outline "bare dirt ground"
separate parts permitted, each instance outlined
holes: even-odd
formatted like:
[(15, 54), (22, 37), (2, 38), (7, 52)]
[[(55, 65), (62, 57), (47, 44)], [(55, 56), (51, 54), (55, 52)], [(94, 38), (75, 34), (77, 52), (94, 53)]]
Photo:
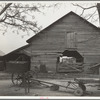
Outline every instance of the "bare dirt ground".
[[(59, 91), (51, 91), (50, 88), (43, 86), (38, 86), (34, 87), (34, 86), (30, 88), (30, 93), (26, 94), (25, 93), (25, 89), (22, 87), (14, 86), (11, 81), (12, 80), (0, 80), (0, 96), (74, 96), (74, 91), (70, 89), (62, 88), (60, 87)], [(99, 89), (98, 91), (96, 86), (92, 86), (91, 88), (92, 83), (91, 85), (89, 84), (87, 84), (86, 88), (87, 86), (87, 93), (83, 96), (91, 96), (89, 97), (94, 96), (100, 96), (100, 91)], [(67, 83), (63, 80), (46, 80), (44, 81), (49, 81), (55, 83), (64, 85)]]
[[(14, 86), (10, 78), (11, 78), (11, 75), (8, 76), (8, 73), (6, 76), (5, 73), (1, 73), (0, 76), (0, 96), (57, 96), (57, 97), (61, 96), (65, 97), (72, 96), (70, 97), (74, 96), (74, 91), (72, 89), (68, 89), (61, 87), (60, 87), (58, 91), (51, 91), (49, 87), (37, 85), (32, 84), (30, 88), (30, 93), (26, 94), (25, 95), (25, 91), (24, 87)], [(98, 90), (98, 84), (94, 83), (90, 83), (92, 84), (86, 84), (86, 93), (83, 95), (86, 97), (94, 97), (92, 96), (96, 97), (99, 97), (100, 95), (100, 90)], [(63, 80), (61, 76), (61, 78), (52, 79), (54, 78), (50, 79), (52, 78), (46, 78), (46, 79), (42, 77), (41, 79), (40, 77), (41, 80), (46, 81), (57, 84), (60, 84), (66, 86), (67, 82), (65, 81), (73, 81), (73, 78), (63, 78)]]

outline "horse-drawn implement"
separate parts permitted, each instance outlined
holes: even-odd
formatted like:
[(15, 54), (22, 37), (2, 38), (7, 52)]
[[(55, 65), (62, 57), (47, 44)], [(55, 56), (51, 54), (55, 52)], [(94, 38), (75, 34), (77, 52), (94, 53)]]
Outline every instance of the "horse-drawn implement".
[[(13, 84), (19, 86), (19, 85), (23, 85), (25, 89), (25, 93), (29, 93), (30, 89), (30, 84), (34, 83), (34, 81), (36, 81), (40, 83), (41, 84), (45, 84), (43, 85), (49, 86), (50, 90), (56, 91), (59, 90), (59, 87), (63, 87), (64, 88), (73, 90), (74, 95), (79, 96), (85, 95), (83, 94), (86, 92), (86, 88), (85, 84), (89, 83), (85, 81), (87, 81), (88, 80), (78, 79), (77, 80), (77, 76), (74, 80), (70, 81), (67, 81), (67, 78), (66, 81), (66, 85), (58, 84), (51, 82), (49, 82), (41, 80), (34, 78), (33, 78), (35, 73), (36, 73), (35, 71), (31, 71), (30, 69), (30, 65), (29, 62), (25, 61), (9, 61), (5, 63), (1, 62), (3, 63), (0, 63), (2, 66), (4, 63), (4, 67), (5, 65), (7, 66), (2, 69), (1, 67), (1, 69), (6, 71), (7, 73), (11, 73), (12, 75), (11, 74), (11, 79)], [(79, 72), (81, 72), (79, 69), (75, 68), (72, 66), (70, 68), (74, 69)], [(91, 84), (93, 81), (94, 80), (91, 80)], [(98, 82), (99, 84), (99, 81)]]
[[(11, 79), (13, 84), (16, 85), (20, 85), (18, 84), (23, 83), (24, 89), (25, 87), (25, 93), (29, 92), (29, 90), (28, 81), (29, 83), (28, 79), (27, 75), (28, 77), (27, 73), (30, 69), (29, 62), (25, 61), (7, 61), (9, 62), (0, 61), (0, 71), (3, 71), (11, 74)], [(16, 74), (17, 76), (15, 79)], [(19, 78), (20, 77), (22, 78)]]

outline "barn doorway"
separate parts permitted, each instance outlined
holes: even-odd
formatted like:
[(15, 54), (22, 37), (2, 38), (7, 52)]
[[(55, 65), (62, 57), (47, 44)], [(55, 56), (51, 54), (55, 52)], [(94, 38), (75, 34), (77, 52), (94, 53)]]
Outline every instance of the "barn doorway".
[(13, 54), (6, 55), (4, 58), (5, 62), (14, 61), (27, 61), (28, 63), (28, 67), (30, 70), (30, 56), (27, 55), (23, 53), (11, 53)]
[(10, 54), (6, 56), (5, 55), (5, 60), (8, 61), (30, 61), (30, 57), (28, 55), (21, 53), (12, 53), (14, 54)]
[(65, 50), (65, 51), (60, 54), (62, 55), (59, 55), (58, 59), (57, 57), (57, 70), (56, 68), (57, 72), (68, 72), (66, 73), (75, 72), (82, 72), (83, 65), (82, 67), (84, 60), (84, 59), (80, 53), (78, 51), (74, 50)]
[(78, 51), (72, 50), (65, 50), (62, 54), (62, 56), (72, 57), (76, 58), (76, 62), (79, 63), (80, 63), (84, 62), (84, 58), (82, 56)]

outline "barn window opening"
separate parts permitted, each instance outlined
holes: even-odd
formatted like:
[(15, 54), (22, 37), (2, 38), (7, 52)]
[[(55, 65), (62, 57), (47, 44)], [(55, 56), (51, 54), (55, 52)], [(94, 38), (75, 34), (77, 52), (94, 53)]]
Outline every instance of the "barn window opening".
[(62, 56), (72, 57), (76, 59), (76, 63), (80, 63), (84, 62), (84, 58), (82, 56), (78, 51), (70, 50), (65, 50), (62, 54)]
[(65, 72), (63, 73), (68, 72), (66, 73), (75, 72), (82, 72), (84, 59), (80, 53), (78, 51), (74, 50), (66, 50), (60, 54), (57, 58), (57, 63), (56, 67), (57, 65), (56, 70), (58, 72)]
[(72, 63), (83, 63), (84, 62), (84, 58), (83, 57), (78, 51), (72, 50), (65, 50), (65, 51), (61, 53), (59, 57), (57, 59), (58, 64), (60, 62), (64, 62), (61, 60), (66, 60), (67, 59), (68, 60), (69, 58), (69, 62), (71, 58)]

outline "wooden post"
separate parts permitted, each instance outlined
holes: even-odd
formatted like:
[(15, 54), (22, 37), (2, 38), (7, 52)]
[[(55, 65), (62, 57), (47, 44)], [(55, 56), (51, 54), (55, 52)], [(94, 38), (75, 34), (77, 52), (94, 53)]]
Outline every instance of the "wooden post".
[(99, 68), (99, 77), (100, 75), (100, 66)]
[[(100, 79), (100, 67), (98, 68), (99, 72), (99, 81)], [(98, 90), (100, 90), (100, 81), (98, 85)]]
[(28, 84), (27, 82), (28, 88), (28, 94), (30, 91), (30, 79), (28, 77)]
[(28, 76), (28, 73), (25, 74), (24, 72), (23, 77), (23, 82), (25, 91), (25, 95), (26, 94), (30, 92), (30, 80)]
[(27, 94), (27, 90), (26, 85), (25, 73), (23, 75), (23, 83), (25, 91), (25, 94)]

